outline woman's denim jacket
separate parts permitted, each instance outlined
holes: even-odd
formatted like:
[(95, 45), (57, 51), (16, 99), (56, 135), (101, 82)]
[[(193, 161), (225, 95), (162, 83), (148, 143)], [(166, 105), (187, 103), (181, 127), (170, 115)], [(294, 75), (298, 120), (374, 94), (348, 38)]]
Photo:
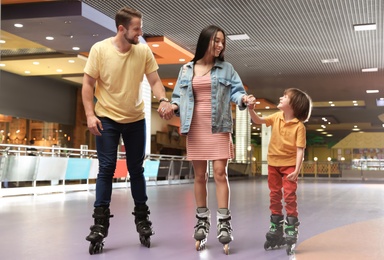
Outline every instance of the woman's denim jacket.
[[(231, 107), (231, 101), (237, 104), (240, 110), (244, 110), (247, 106), (242, 102), (242, 98), (246, 93), (241, 80), (231, 64), (227, 62), (216, 60), (216, 61), (210, 73), (211, 79), (211, 108), (212, 114), (211, 118), (212, 128), (212, 133), (225, 132), (233, 132), (233, 123)], [(172, 99), (171, 103), (175, 104), (180, 108), (174, 112), (180, 119), (181, 124), (180, 129), (180, 134), (187, 134), (189, 131), (193, 115), (194, 107), (194, 96), (192, 86), (193, 71), (194, 63), (190, 62), (183, 66), (180, 70), (178, 78), (172, 95)]]

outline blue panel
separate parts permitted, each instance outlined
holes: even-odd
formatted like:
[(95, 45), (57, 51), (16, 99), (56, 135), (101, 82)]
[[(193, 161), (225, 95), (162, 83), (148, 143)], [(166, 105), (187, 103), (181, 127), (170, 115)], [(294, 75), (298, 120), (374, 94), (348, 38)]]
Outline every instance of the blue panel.
[(157, 177), (159, 167), (160, 163), (160, 161), (158, 161), (146, 160), (144, 166), (144, 175), (146, 178), (150, 178)]
[(73, 158), (69, 158), (66, 171), (65, 179), (68, 180), (73, 180), (88, 179), (89, 173), (90, 172), (91, 160), (89, 159)]

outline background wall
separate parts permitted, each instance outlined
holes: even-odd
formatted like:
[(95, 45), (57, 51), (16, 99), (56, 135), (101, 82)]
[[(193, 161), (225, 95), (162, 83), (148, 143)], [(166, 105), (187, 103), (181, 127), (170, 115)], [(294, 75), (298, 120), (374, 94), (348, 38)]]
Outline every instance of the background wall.
[(23, 77), (18, 75), (9, 73), (4, 71), (0, 71), (0, 114), (11, 115), (15, 117), (19, 117), (44, 121), (49, 122), (55, 122), (68, 125), (74, 125), (76, 114), (76, 99), (77, 87), (52, 78), (33, 76), (27, 76)]

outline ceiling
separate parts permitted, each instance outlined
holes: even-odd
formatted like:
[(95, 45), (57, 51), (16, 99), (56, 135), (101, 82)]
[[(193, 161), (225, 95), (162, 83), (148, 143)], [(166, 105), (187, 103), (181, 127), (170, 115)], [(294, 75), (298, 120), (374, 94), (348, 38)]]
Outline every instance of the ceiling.
[[(159, 74), (165, 86), (172, 88), (167, 82), (174, 82), (182, 65), (193, 57), (198, 36), (202, 28), (210, 24), (220, 25), (228, 35), (246, 34), (250, 39), (234, 41), (228, 38), (225, 59), (233, 64), (249, 91), (263, 102), (256, 109), (264, 115), (274, 109), (285, 88), (294, 87), (304, 90), (312, 97), (314, 104), (311, 120), (307, 124), (308, 133), (320, 135), (325, 142), (335, 142), (357, 129), (366, 132), (384, 132), (384, 106), (376, 106), (384, 96), (384, 0), (234, 0), (228, 1), (214, 0), (206, 1), (158, 0), (136, 1), (121, 0), (107, 1), (90, 0), (78, 1), (44, 1), (2, 0), (1, 27), (1, 55), (2, 70), (26, 76), (48, 76), (81, 83), (82, 69), (91, 46), (97, 41), (115, 35), (114, 15), (121, 6), (130, 6), (142, 11), (144, 37), (154, 53), (160, 67)], [(376, 24), (377, 30), (355, 31), (353, 25)], [(377, 72), (361, 72), (367, 68), (377, 68)], [(378, 93), (367, 94), (365, 90), (378, 90)], [(31, 67), (31, 63), (39, 59), (40, 64)], [(15, 23), (23, 23), (22, 28), (13, 27)], [(327, 59), (337, 59), (339, 62), (323, 62)], [(53, 36), (55, 40), (47, 40), (45, 36)], [(323, 133), (315, 131), (323, 128)], [(156, 42), (160, 47), (153, 47)], [(325, 132), (333, 136), (327, 137)]]

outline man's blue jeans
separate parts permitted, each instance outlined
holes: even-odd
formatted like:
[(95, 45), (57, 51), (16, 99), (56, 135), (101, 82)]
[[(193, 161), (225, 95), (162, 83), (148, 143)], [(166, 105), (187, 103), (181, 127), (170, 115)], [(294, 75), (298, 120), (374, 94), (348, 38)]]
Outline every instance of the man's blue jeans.
[(108, 118), (102, 117), (104, 118), (98, 118), (102, 121), (103, 130), (99, 129), (102, 135), (100, 136), (96, 136), (96, 145), (99, 164), (99, 170), (96, 182), (96, 199), (94, 205), (96, 207), (109, 207), (111, 200), (113, 176), (116, 168), (117, 154), (117, 150), (121, 135), (126, 149), (126, 159), (128, 171), (130, 176), (131, 192), (135, 205), (146, 203), (147, 199), (145, 179), (143, 173), (144, 172), (143, 163), (145, 156), (146, 132), (146, 124), (145, 119), (136, 122), (123, 124), (122, 123), (118, 123)]

